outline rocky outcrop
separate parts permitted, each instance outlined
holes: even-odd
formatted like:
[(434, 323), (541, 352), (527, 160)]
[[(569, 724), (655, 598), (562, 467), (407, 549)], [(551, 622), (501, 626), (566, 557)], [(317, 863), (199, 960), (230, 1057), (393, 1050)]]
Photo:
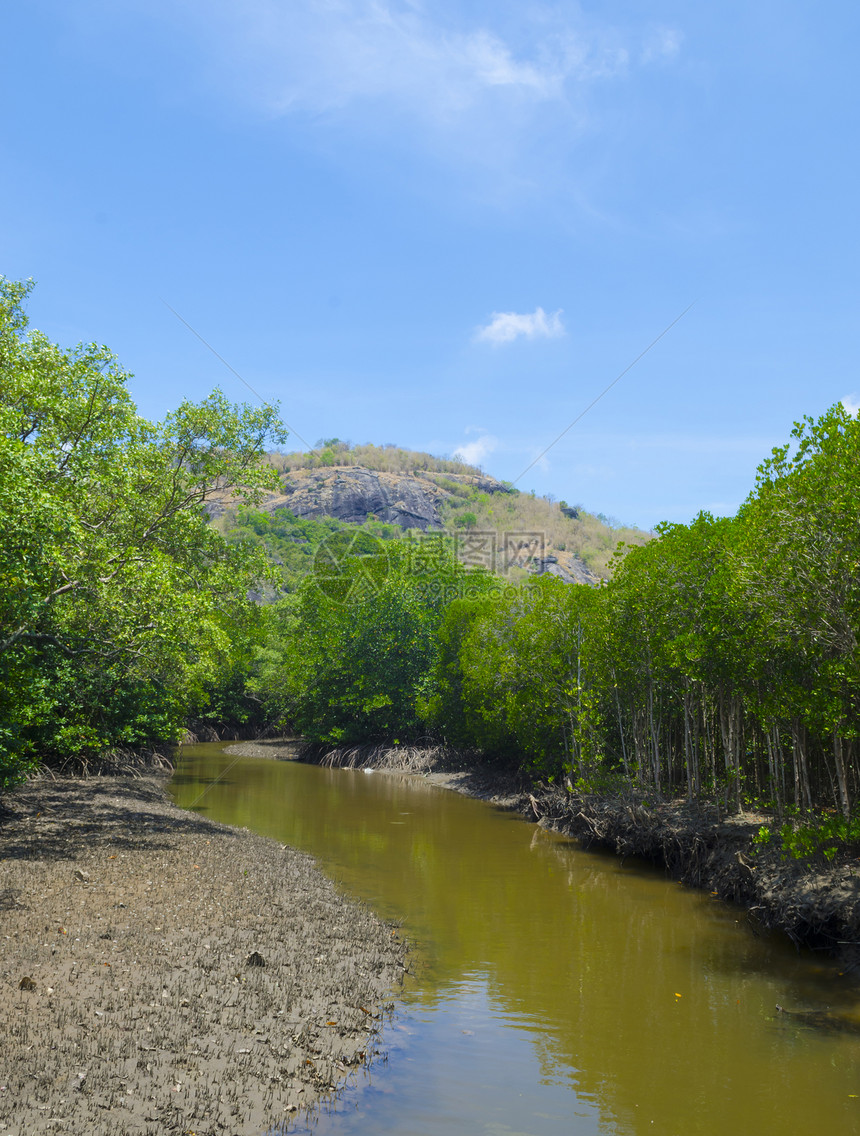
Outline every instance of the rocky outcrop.
[(443, 489), (427, 478), (372, 471), (359, 467), (349, 466), (299, 471), (283, 475), (284, 490), (282, 495), (273, 495), (264, 505), (267, 510), (288, 509), (297, 517), (316, 518), (330, 516), (345, 522), (360, 523), (373, 519), (396, 525), (404, 529), (440, 529), (442, 525), (439, 509), (440, 502), (446, 495)]
[(534, 574), (557, 576), (566, 583), (585, 584), (595, 586), (600, 583), (600, 578), (588, 568), (584, 562), (574, 555), (561, 553), (556, 555), (547, 555), (535, 561), (534, 566)]
[[(468, 501), (468, 491), (491, 495), (512, 493), (510, 486), (477, 471), (463, 472), (416, 471), (409, 474), (371, 470), (355, 464), (308, 469), (293, 469), (282, 474), (282, 491), (268, 495), (259, 506), (268, 513), (284, 509), (299, 518), (317, 519), (327, 517), (354, 524), (375, 520), (397, 526), (404, 530), (439, 531), (445, 527), (444, 516), (450, 524), (451, 512), (443, 507), (452, 500), (462, 508)], [(567, 583), (596, 585), (600, 580), (578, 556), (547, 545), (544, 557), (529, 562), (528, 568), (532, 573), (557, 576)], [(227, 497), (208, 501), (207, 509), (212, 517), (219, 517), (230, 508), (231, 500)], [(462, 540), (467, 536), (467, 529), (455, 529)]]

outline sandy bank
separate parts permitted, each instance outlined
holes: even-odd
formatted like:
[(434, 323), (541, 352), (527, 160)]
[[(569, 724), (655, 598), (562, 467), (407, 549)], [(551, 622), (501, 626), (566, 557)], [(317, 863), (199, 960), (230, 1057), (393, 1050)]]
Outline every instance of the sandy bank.
[(349, 1081), (350, 1070), (372, 1059), (386, 1000), (402, 979), (405, 949), (395, 933), (367, 910), (344, 898), (308, 857), (264, 838), (214, 823), (175, 807), (163, 793), (164, 777), (35, 781), (0, 802), (0, 1133), (11, 1136), (45, 1132), (81, 1134), (254, 1133), (289, 1124), (291, 1116)]

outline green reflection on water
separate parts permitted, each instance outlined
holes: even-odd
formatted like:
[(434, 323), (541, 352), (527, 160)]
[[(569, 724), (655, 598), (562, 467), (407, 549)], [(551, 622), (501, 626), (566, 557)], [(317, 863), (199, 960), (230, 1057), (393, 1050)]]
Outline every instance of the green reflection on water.
[[(565, 1122), (532, 1120), (532, 1132), (614, 1132), (715, 1135), (806, 1131), (836, 1133), (860, 1131), (860, 1038), (848, 1033), (827, 1033), (775, 1015), (775, 1004), (832, 1009), (858, 1019), (854, 993), (828, 964), (797, 953), (780, 937), (752, 935), (743, 913), (670, 882), (647, 866), (584, 852), (576, 844), (526, 823), (512, 814), (416, 780), (260, 760), (231, 760), (217, 745), (186, 748), (171, 789), (179, 804), (192, 805), (214, 819), (253, 829), (310, 852), (346, 890), (370, 902), (383, 917), (404, 921), (404, 932), (421, 946), (407, 1003), (425, 1017), (477, 980), (491, 1001), (495, 1025), (477, 1047), (476, 1069), (506, 1068), (505, 1029), (527, 1034), (538, 1072), (522, 1071), (537, 1082), (527, 1088), (506, 1072), (497, 1092), (547, 1094), (549, 1085), (575, 1090)], [(595, 1104), (598, 1116), (573, 1123), (576, 1104)], [(433, 1057), (424, 1053), (425, 1077)]]

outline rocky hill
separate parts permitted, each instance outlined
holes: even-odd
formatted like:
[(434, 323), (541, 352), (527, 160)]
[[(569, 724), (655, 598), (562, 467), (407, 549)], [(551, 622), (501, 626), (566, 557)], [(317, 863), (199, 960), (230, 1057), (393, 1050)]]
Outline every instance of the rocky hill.
[[(287, 508), (296, 516), (317, 518), (329, 515), (344, 522), (361, 523), (373, 519), (396, 525), (404, 529), (430, 530), (443, 528), (444, 505), (452, 496), (452, 489), (441, 486), (430, 473), (410, 475), (373, 470), (352, 466), (296, 470), (283, 475), (283, 494), (271, 498), (266, 504), (267, 509)], [(446, 479), (453, 480), (464, 488), (490, 494), (511, 492), (502, 483), (484, 476), (446, 474)]]
[[(422, 532), (448, 530), (458, 534), (463, 547), (478, 540), (492, 540), (500, 551), (512, 545), (530, 550), (524, 558), (526, 572), (555, 575), (569, 583), (595, 584), (608, 575), (608, 565), (619, 542), (643, 543), (649, 535), (614, 525), (609, 519), (592, 515), (582, 508), (524, 493), (472, 466), (390, 446), (350, 446), (333, 438), (311, 454), (274, 454), (269, 457), (281, 475), (282, 490), (267, 497), (260, 506), (265, 513), (276, 514), (282, 511), (302, 520), (320, 521), (330, 518), (349, 524), (379, 523)], [(227, 530), (231, 527), (229, 500), (211, 506), (211, 512)]]
[[(445, 474), (441, 484), (434, 472), (418, 472), (413, 475), (376, 471), (354, 466), (295, 470), (283, 475), (283, 493), (271, 496), (262, 506), (267, 512), (285, 508), (297, 517), (317, 519), (328, 516), (343, 522), (362, 524), (372, 519), (410, 530), (433, 531), (450, 527), (451, 516), (462, 501), (480, 504), (481, 498), (501, 494), (515, 496), (516, 491), (493, 478), (480, 473)], [(547, 544), (543, 534), (538, 532), (533, 555), (529, 558), (528, 571), (555, 575), (570, 583), (596, 584), (600, 579), (580, 557)], [(472, 533), (485, 531), (475, 513), (475, 521), (459, 526), (464, 540)], [(504, 532), (496, 536), (497, 545), (504, 541)]]

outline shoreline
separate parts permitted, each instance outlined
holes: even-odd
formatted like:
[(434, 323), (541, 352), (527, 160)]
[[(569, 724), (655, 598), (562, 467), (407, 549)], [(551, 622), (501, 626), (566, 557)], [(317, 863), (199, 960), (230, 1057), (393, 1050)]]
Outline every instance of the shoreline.
[[(421, 777), (441, 786), (516, 811), (526, 819), (579, 841), (584, 847), (599, 846), (623, 856), (635, 856), (662, 867), (670, 878), (744, 908), (754, 929), (758, 927), (785, 933), (796, 946), (825, 952), (837, 960), (844, 973), (860, 978), (860, 858), (830, 865), (825, 861), (784, 859), (776, 848), (754, 843), (754, 838), (768, 817), (749, 812), (723, 817), (715, 806), (693, 804), (684, 799), (654, 801), (654, 794), (632, 793), (616, 796), (571, 793), (553, 786), (527, 789), (514, 776), (460, 759), (438, 747), (424, 751), (377, 747), (365, 747), (322, 754), (321, 763), (347, 767), (366, 766), (381, 772)], [(228, 753), (295, 761), (302, 747), (296, 739), (267, 739), (229, 745)]]
[(0, 1133), (6, 1136), (53, 1132), (85, 1136), (195, 1132), (200, 1136), (251, 1131), (286, 1131), (296, 1116), (333, 1096), (380, 1053), (380, 1029), (405, 972), (406, 943), (367, 908), (343, 896), (308, 855), (242, 829), (220, 825), (174, 805), (165, 791), (168, 774), (150, 776), (35, 779), (0, 799), (0, 1048)]
[[(406, 943), (366, 908), (340, 894), (310, 856), (245, 830), (223, 826), (173, 804), (165, 790), (169, 774), (35, 780), (0, 799), (0, 1045), (5, 1058), (0, 1076), (0, 1135), (56, 1132), (105, 1136), (118, 1132), (155, 1136), (172, 1131), (218, 1136), (244, 1131), (288, 1132), (294, 1120), (334, 1096), (380, 1053), (380, 1030), (406, 971)], [(763, 818), (749, 814), (727, 818), (680, 801), (648, 804), (643, 799), (576, 796), (553, 787), (529, 792), (514, 778), (441, 751), (381, 749), (322, 755), (327, 765), (363, 765), (398, 776), (413, 776), (518, 812), (529, 820), (579, 840), (660, 863), (672, 878), (743, 906), (752, 924), (784, 931), (797, 944), (836, 954), (846, 975), (860, 967), (860, 862), (821, 867), (785, 860), (751, 842)], [(294, 738), (225, 744), (225, 753), (296, 761), (302, 746)]]

